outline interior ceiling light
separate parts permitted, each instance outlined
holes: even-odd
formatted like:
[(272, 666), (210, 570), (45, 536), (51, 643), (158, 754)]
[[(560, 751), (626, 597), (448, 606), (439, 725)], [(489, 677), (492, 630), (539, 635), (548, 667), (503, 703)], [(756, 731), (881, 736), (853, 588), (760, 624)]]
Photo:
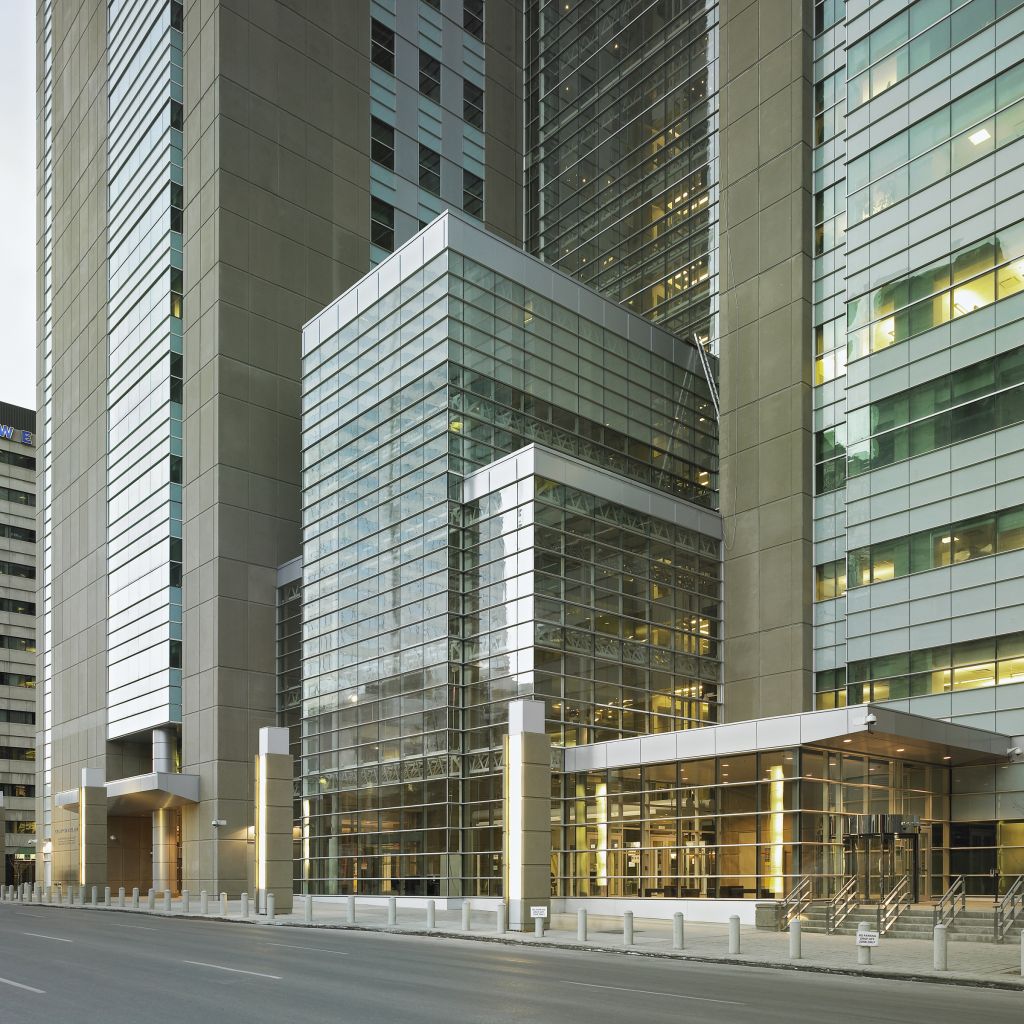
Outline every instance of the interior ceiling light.
[(977, 146), (987, 141), (991, 138), (990, 132), (986, 128), (982, 127), (968, 136), (969, 140), (973, 145)]

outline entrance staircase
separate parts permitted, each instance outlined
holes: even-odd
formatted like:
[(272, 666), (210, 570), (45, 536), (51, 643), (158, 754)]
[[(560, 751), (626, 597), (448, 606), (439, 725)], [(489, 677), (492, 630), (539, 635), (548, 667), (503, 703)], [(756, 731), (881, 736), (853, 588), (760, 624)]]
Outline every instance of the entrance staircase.
[[(948, 937), (952, 940), (975, 942), (994, 942), (994, 911), (990, 908), (973, 907), (959, 912), (949, 927)], [(904, 938), (931, 939), (934, 925), (934, 904), (914, 904), (902, 912), (886, 934), (886, 938)], [(867, 921), (873, 931), (876, 927), (878, 904), (863, 902), (833, 931), (833, 934), (854, 936), (859, 922)], [(799, 915), (803, 931), (810, 933), (826, 933), (827, 901), (813, 901)], [(1020, 944), (1024, 919), (1019, 917), (1005, 934), (1003, 942)]]

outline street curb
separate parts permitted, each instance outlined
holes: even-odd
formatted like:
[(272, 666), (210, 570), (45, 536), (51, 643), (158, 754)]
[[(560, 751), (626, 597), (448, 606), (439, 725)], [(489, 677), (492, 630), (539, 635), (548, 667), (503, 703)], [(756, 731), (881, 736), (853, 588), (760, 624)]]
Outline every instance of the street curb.
[(1014, 980), (971, 975), (928, 973), (881, 967), (841, 967), (730, 956), (716, 957), (695, 954), (585, 944), (568, 944), (474, 932), (416, 929), (355, 924), (306, 923), (277, 920), (270, 922), (256, 918), (248, 919), (175, 912), (167, 913), (155, 910), (85, 905), (68, 906), (64, 904), (28, 903), (17, 905), (56, 910), (102, 911), (167, 919), (214, 922), (238, 925), (359, 932), (492, 943), (521, 948), (541, 948), (575, 952), (603, 953), (714, 965), (753, 967), (763, 969), (857, 977), (1024, 992), (1024, 978)]

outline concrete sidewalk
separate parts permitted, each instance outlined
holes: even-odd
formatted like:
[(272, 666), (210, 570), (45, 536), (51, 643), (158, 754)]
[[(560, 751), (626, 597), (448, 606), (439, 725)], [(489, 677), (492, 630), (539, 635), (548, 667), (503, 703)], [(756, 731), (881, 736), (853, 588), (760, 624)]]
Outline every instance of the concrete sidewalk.
[[(436, 910), (434, 930), (426, 931), (426, 908), (398, 907), (396, 926), (387, 925), (387, 906), (357, 904), (355, 924), (348, 923), (346, 902), (314, 902), (312, 926), (305, 924), (305, 900), (298, 896), (291, 914), (277, 914), (273, 921), (252, 912), (243, 919), (240, 900), (229, 900), (227, 916), (220, 913), (220, 901), (210, 898), (207, 919), (274, 927), (305, 927), (427, 935), (564, 949), (589, 950), (781, 969), (835, 973), (1020, 990), (1024, 994), (1024, 979), (1021, 975), (1024, 947), (1014, 944), (948, 943), (948, 971), (934, 971), (932, 942), (912, 939), (882, 939), (868, 967), (858, 965), (854, 937), (804, 933), (800, 960), (789, 959), (789, 934), (741, 926), (741, 953), (729, 954), (728, 924), (686, 922), (683, 951), (672, 949), (672, 921), (635, 918), (633, 945), (624, 945), (622, 919), (589, 914), (587, 941), (578, 941), (576, 915), (554, 914), (542, 939), (531, 933), (496, 932), (496, 913), (489, 910), (472, 910), (470, 931), (463, 930), (461, 910)], [(185, 913), (182, 899), (173, 900), (171, 913), (163, 912), (163, 897), (157, 897), (155, 910), (149, 912), (145, 895), (138, 910), (132, 910), (130, 895), (122, 912), (115, 893), (109, 907), (32, 901), (34, 907), (80, 911), (115, 912), (193, 919), (200, 918), (200, 894), (190, 894), (189, 913)]]

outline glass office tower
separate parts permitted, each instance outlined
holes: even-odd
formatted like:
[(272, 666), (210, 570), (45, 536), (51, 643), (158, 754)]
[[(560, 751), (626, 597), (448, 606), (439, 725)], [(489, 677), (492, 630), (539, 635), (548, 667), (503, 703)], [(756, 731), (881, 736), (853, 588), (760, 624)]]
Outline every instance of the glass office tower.
[[(316, 894), (501, 895), (501, 746), (508, 700), (527, 695), (544, 699), (549, 733), (559, 745), (674, 730), (718, 720), (720, 596), (714, 417), (696, 349), (615, 305), (449, 212), (419, 234), (304, 328), (303, 788), (309, 844), (302, 874)], [(506, 468), (515, 452), (529, 452), (530, 468), (517, 475)]]
[[(1019, 321), (1024, 312), (1024, 213), (1019, 196), (1024, 186), (1024, 5), (1012, 0), (926, 0), (878, 7), (858, 2), (816, 4), (814, 83), (814, 422), (815, 705), (824, 708), (876, 704), (1007, 734), (1010, 749), (1024, 730), (1024, 648), (1020, 631), (1024, 606), (1022, 434), (1024, 363)], [(1024, 869), (1024, 781), (1019, 764), (964, 768), (952, 774), (951, 819), (933, 831), (933, 846), (944, 850), (950, 876), (965, 874), (969, 892), (992, 894), (995, 875), (1009, 880)]]
[(528, 0), (526, 7), (526, 245), (531, 252), (683, 337), (697, 336), (717, 351), (717, 233), (718, 229), (717, 70), (718, 4), (712, 0), (660, 0), (656, 3), (630, 3), (608, 0), (592, 3), (564, 3), (559, 0)]

